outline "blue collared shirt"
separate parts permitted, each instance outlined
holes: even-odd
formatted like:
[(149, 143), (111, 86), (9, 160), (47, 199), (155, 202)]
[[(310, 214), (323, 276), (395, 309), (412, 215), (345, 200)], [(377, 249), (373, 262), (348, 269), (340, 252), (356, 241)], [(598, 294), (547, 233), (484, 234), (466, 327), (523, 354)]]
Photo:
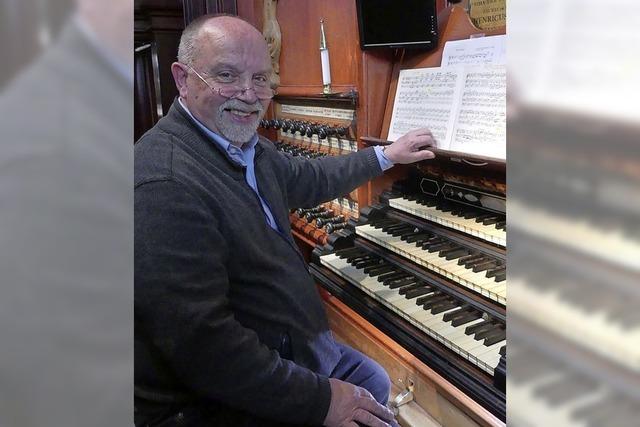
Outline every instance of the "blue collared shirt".
[[(240, 148), (232, 144), (224, 138), (208, 129), (207, 127), (194, 117), (179, 97), (178, 99), (179, 103), (195, 122), (209, 138), (225, 150), (236, 163), (246, 168), (245, 178), (247, 183), (253, 190), (256, 194), (262, 206), (267, 223), (276, 231), (280, 231), (271, 211), (268, 205), (260, 194), (255, 174), (254, 163), (255, 147), (258, 141), (257, 134)], [(382, 170), (386, 170), (392, 167), (393, 163), (386, 157), (382, 151), (382, 147), (376, 146), (375, 151)]]

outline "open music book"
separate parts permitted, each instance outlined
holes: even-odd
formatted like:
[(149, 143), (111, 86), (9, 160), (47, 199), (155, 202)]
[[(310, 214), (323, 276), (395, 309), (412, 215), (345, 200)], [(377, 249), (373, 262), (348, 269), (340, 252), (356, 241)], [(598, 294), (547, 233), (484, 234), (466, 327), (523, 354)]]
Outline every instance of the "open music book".
[(390, 126), (388, 140), (394, 141), (409, 131), (421, 127), (430, 127), (440, 149), (455, 151), (495, 158), (506, 159), (506, 66), (493, 64), (489, 65), (411, 69), (400, 71)]

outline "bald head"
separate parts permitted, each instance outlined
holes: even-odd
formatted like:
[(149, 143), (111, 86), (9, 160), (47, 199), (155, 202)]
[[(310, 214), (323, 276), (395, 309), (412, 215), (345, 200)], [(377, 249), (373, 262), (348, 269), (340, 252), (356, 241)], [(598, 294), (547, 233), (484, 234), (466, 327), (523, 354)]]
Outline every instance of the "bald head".
[(265, 52), (268, 52), (268, 48), (263, 36), (257, 29), (247, 22), (240, 18), (234, 16), (224, 15), (204, 15), (191, 22), (184, 30), (181, 37), (177, 58), (179, 62), (193, 66), (196, 59), (200, 54), (203, 47), (208, 45), (215, 51), (232, 41), (236, 43), (255, 43), (260, 46), (264, 46)]
[(258, 124), (267, 108), (273, 94), (270, 87), (272, 80), (272, 65), (266, 42), (260, 32), (247, 22), (236, 17), (218, 15), (199, 18), (190, 24), (183, 33), (179, 49), (178, 62), (174, 62), (171, 67), (181, 100), (195, 118), (212, 131), (224, 137), (230, 142), (239, 146), (251, 140), (255, 135)]

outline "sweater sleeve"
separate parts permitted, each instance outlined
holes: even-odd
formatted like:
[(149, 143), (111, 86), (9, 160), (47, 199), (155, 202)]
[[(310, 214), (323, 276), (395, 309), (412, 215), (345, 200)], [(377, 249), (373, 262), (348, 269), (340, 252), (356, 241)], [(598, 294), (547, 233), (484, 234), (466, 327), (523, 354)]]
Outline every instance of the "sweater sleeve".
[(369, 180), (383, 173), (373, 147), (369, 147), (354, 153), (338, 156), (327, 156), (315, 159), (309, 159), (299, 156), (292, 156), (288, 154), (282, 154), (286, 172), (287, 191), (290, 208), (305, 207), (311, 207), (323, 202), (336, 198), (348, 193)]
[(140, 184), (135, 191), (135, 311), (151, 347), (156, 348), (177, 380), (199, 397), (215, 400), (260, 416), (290, 423), (322, 424), (330, 403), (330, 390), (328, 379), (279, 356), (277, 352), (262, 344), (255, 332), (236, 321), (227, 296), (230, 286), (224, 260), (229, 256), (223, 237), (212, 214), (197, 197), (191, 194), (186, 186), (170, 179)]

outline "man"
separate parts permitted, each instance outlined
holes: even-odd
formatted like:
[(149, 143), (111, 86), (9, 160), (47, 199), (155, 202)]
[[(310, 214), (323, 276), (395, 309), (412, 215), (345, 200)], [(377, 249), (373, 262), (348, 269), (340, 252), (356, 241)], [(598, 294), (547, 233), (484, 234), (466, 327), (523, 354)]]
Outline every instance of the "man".
[(383, 369), (371, 359), (333, 340), (318, 293), (291, 235), (288, 219), (289, 208), (315, 205), (342, 195), (383, 172), (380, 164), (405, 163), (434, 157), (432, 152), (419, 149), (434, 144), (428, 129), (414, 131), (383, 150), (370, 148), (349, 155), (311, 160), (281, 154), (269, 141), (256, 135), (257, 126), (273, 95), (270, 85), (271, 62), (263, 36), (244, 20), (228, 16), (198, 18), (184, 30), (172, 72), (180, 94), (167, 116), (137, 142), (135, 150), (135, 368), (137, 425), (258, 426), (292, 424), (343, 426), (367, 425), (377, 427), (396, 425), (391, 412), (383, 406), (389, 394), (389, 379)]

